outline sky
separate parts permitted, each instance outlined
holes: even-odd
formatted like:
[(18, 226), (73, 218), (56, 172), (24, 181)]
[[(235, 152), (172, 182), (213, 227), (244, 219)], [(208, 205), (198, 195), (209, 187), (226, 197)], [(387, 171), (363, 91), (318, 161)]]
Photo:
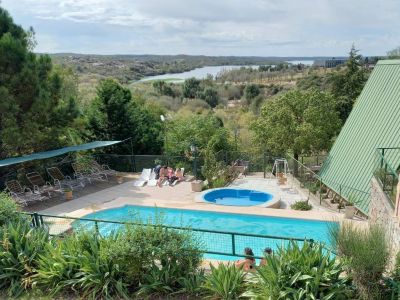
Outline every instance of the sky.
[(1, 0), (1, 6), (9, 11), (15, 22), (26, 28), (33, 26), (38, 44), (35, 51), (51, 53), (64, 52), (95, 54), (181, 54), (204, 55), (269, 56), (346, 56), (353, 43), (365, 55), (384, 55), (387, 51), (400, 46), (400, 0)]

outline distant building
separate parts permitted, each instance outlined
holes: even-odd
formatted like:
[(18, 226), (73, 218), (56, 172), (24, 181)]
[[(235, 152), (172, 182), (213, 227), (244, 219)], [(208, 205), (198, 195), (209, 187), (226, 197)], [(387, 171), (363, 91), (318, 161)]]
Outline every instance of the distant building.
[(339, 58), (341, 59), (335, 58), (333, 57), (332, 59), (320, 60), (315, 60), (313, 66), (329, 68), (333, 68), (346, 63), (347, 59), (345, 59)]

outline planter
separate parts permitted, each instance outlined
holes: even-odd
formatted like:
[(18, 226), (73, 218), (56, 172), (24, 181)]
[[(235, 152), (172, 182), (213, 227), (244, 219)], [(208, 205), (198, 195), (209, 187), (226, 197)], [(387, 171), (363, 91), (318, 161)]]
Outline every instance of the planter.
[(124, 177), (122, 176), (117, 176), (117, 182), (118, 184), (122, 184), (124, 181)]
[(352, 219), (354, 217), (356, 210), (355, 206), (345, 206), (345, 218), (350, 219)]
[(73, 192), (71, 191), (64, 191), (66, 201), (67, 200), (72, 200), (73, 198)]
[(202, 190), (203, 185), (203, 181), (201, 180), (196, 180), (192, 182), (191, 183), (191, 187), (193, 192), (201, 192)]

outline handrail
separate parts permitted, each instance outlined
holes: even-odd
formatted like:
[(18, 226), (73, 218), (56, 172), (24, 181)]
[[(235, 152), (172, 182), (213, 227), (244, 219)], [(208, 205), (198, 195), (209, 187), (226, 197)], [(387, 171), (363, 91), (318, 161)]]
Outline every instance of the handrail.
[[(120, 225), (140, 225), (156, 227), (175, 230), (183, 230), (195, 232), (199, 232), (215, 234), (221, 234), (231, 236), (231, 252), (224, 252), (209, 250), (202, 250), (203, 253), (227, 256), (241, 257), (245, 257), (246, 255), (237, 253), (236, 248), (236, 242), (235, 237), (247, 237), (267, 239), (274, 240), (289, 241), (302, 242), (307, 242), (314, 243), (314, 239), (288, 237), (276, 236), (271, 235), (253, 234), (242, 233), (227, 231), (210, 230), (187, 227), (171, 226), (155, 224), (150, 224), (134, 222), (115, 221), (98, 219), (86, 218), (82, 218), (63, 216), (59, 216), (48, 214), (43, 214), (27, 212), (19, 212), (22, 214), (30, 216), (34, 227), (42, 227), (45, 223), (42, 218), (52, 218), (70, 220), (73, 222), (78, 221), (89, 222), (93, 222), (95, 230), (99, 233), (99, 223), (106, 223)], [(264, 257), (258, 256), (252, 256), (257, 259), (261, 259)], [(328, 251), (335, 253), (334, 251), (330, 249), (325, 246)]]
[(166, 225), (148, 224), (133, 222), (116, 221), (99, 219), (83, 218), (71, 217), (65, 216), (61, 216), (46, 214), (33, 213), (25, 212), (20, 213), (32, 216), (36, 214), (36, 215), (44, 217), (55, 218), (76, 220), (79, 221), (85, 221), (102, 223), (106, 223), (124, 225), (141, 225), (157, 227), (179, 230), (187, 230), (199, 232), (222, 234), (254, 237), (274, 239), (288, 240), (301, 241), (312, 241), (312, 239), (298, 238), (294, 238), (279, 236), (267, 235), (255, 234), (241, 233), (229, 231), (223, 231), (213, 230), (199, 229), (188, 227), (170, 226)]
[[(380, 158), (385, 164), (385, 166), (388, 166), (392, 174), (398, 179), (399, 179), (399, 174), (397, 174), (397, 172), (393, 169), (391, 165), (387, 160), (383, 154), (378, 151), (377, 150), (377, 154), (381, 157)], [(400, 151), (400, 148), (376, 148), (379, 149), (399, 149)]]

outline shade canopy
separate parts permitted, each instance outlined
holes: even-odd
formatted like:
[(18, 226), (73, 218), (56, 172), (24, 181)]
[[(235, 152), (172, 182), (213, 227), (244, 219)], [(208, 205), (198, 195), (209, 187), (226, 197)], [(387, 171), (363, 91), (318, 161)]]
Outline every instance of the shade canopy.
[(8, 158), (0, 161), (0, 167), (2, 167), (21, 163), (29, 161), (45, 159), (53, 157), (62, 155), (70, 152), (74, 152), (88, 150), (112, 145), (123, 142), (121, 141), (94, 141), (94, 142), (78, 145), (61, 148), (59, 149), (42, 152), (35, 153), (28, 155), (17, 157)]

